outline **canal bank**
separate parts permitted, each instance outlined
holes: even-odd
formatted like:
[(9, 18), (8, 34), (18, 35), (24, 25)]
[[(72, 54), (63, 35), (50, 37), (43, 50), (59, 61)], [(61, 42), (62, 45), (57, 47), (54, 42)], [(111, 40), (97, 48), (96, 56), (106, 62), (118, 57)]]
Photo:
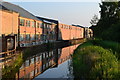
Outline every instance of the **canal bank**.
[(88, 41), (79, 46), (75, 51), (73, 55), (73, 72), (75, 79), (79, 80), (80, 79), (88, 80), (89, 79), (95, 80), (98, 79), (98, 80), (105, 79), (113, 79), (118, 80), (120, 75), (120, 71), (119, 66), (120, 66), (119, 61), (120, 63), (120, 57), (119, 53), (120, 49), (120, 44), (116, 42), (109, 41), (97, 40), (92, 40)]
[[(34, 46), (32, 47), (19, 49), (19, 51), (23, 53), (21, 59), (24, 61), (22, 63), (26, 61), (30, 56), (33, 56), (37, 54), (38, 53), (40, 53), (46, 51), (46, 52), (56, 49), (61, 48), (72, 45), (84, 42), (84, 39), (78, 39), (74, 40), (64, 41), (59, 41), (54, 43), (50, 43), (44, 44), (38, 46)], [(13, 71), (13, 67), (11, 65), (11, 70), (10, 68), (7, 72), (6, 70), (7, 74), (10, 74), (14, 71), (18, 71), (15, 69)], [(20, 74), (16, 74), (16, 78), (20, 78), (19, 77), (18, 75)], [(16, 63), (13, 65), (20, 66), (20, 64), (16, 64)], [(12, 76), (8, 76), (8, 79), (10, 77)], [(7, 77), (3, 77), (6, 78), (7, 78)], [(56, 50), (55, 51), (56, 53)]]

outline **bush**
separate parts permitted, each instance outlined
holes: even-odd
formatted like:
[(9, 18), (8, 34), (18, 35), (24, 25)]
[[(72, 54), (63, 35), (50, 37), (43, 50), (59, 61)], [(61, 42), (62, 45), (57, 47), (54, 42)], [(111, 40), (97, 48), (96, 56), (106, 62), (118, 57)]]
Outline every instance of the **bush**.
[(111, 53), (113, 52), (108, 50), (101, 48), (103, 47), (95, 46), (86, 46), (88, 47), (84, 47), (77, 49), (73, 55), (73, 69), (75, 78), (81, 78), (79, 79), (87, 78), (96, 80), (97, 79), (101, 79), (114, 78), (118, 78), (116, 77), (118, 74), (118, 62), (116, 57), (114, 57), (116, 56)]
[(113, 41), (120, 42), (120, 21), (118, 24), (114, 24), (109, 27), (111, 28), (109, 28), (104, 31), (102, 31), (102, 35), (101, 35), (104, 40), (109, 40)]
[(12, 65), (6, 66), (2, 69), (2, 80), (9, 80), (10, 78), (14, 80), (15, 79), (15, 75), (19, 70), (19, 69), (21, 66), (23, 62), (22, 55), (23, 54), (19, 54), (15, 60), (14, 59), (13, 63), (10, 64)]
[(120, 43), (115, 42), (111, 41), (107, 41), (99, 40), (90, 40), (92, 41), (88, 41), (90, 42), (94, 45), (100, 46), (106, 49), (109, 49), (113, 51), (113, 52), (116, 56), (116, 58), (117, 56), (119, 60), (120, 58)]

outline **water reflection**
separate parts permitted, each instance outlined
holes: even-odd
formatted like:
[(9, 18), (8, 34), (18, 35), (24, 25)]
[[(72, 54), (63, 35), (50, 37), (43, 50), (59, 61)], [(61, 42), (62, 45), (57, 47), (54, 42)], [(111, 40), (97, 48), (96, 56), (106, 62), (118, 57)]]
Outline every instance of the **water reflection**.
[(35, 79), (38, 78), (66, 78), (70, 77), (68, 78), (72, 77), (72, 67), (70, 67), (71, 65), (71, 56), (78, 45), (76, 45), (67, 47), (60, 49), (62, 48), (51, 50), (53, 51), (48, 51), (37, 54), (28, 58), (25, 62), (21, 67), (19, 70), (20, 71), (16, 74), (19, 79), (20, 77), (20, 80), (29, 80), (35, 78)]

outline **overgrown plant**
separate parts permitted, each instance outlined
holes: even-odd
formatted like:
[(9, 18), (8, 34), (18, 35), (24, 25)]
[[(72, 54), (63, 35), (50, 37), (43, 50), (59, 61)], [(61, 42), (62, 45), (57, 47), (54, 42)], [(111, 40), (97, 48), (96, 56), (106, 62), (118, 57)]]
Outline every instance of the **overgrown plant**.
[(83, 79), (83, 78), (87, 80), (92, 79), (90, 80), (94, 80), (99, 79), (97, 80), (106, 79), (117, 79), (115, 80), (119, 79), (119, 67), (118, 69), (119, 65), (118, 60), (114, 54), (113, 54), (112, 50), (108, 50), (103, 48), (99, 46), (92, 46), (94, 45), (90, 42), (92, 41), (89, 41), (85, 43), (78, 47), (75, 51), (73, 57), (73, 65), (74, 75), (76, 79)]
[(19, 54), (15, 60), (11, 62), (13, 62), (14, 63), (8, 66), (5, 66), (2, 70), (2, 80), (7, 80), (8, 79), (9, 80), (11, 78), (13, 80), (15, 79), (15, 75), (18, 71), (22, 64), (23, 63), (22, 54)]

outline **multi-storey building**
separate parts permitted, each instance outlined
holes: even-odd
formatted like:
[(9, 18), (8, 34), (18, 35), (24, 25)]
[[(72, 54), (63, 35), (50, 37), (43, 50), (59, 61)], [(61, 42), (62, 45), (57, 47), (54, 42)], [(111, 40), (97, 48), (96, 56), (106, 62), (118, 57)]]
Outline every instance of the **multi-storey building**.
[(36, 17), (43, 21), (42, 32), (43, 41), (45, 42), (49, 42), (47, 41), (52, 42), (53, 42), (57, 40), (58, 36), (57, 38), (58, 32), (58, 21), (57, 20), (49, 19), (40, 17)]
[[(42, 33), (42, 27), (41, 29), (42, 25), (42, 20), (39, 19), (32, 14), (27, 11), (24, 9), (16, 5), (6, 2), (2, 2), (1, 6), (2, 5), (3, 6), (8, 10), (18, 13), (18, 15), (13, 14), (14, 20), (9, 20), (11, 21), (11, 25), (9, 25), (9, 29), (11, 26), (13, 30), (14, 27), (16, 30), (17, 40), (18, 46), (23, 47), (35, 45), (40, 43), (41, 40), (40, 37)], [(6, 22), (8, 23), (7, 19), (9, 16), (10, 15), (6, 15), (5, 14), (6, 18), (2, 18), (2, 19), (6, 19), (7, 20), (3, 22)], [(4, 24), (6, 23), (1, 23), (6, 26), (6, 27), (3, 28), (6, 29), (8, 28), (5, 28), (8, 27)], [(13, 22), (15, 24), (17, 25), (15, 26), (12, 27)], [(13, 32), (9, 30), (7, 31), (5, 31), (9, 34), (8, 32)], [(15, 17), (16, 16), (18, 17)]]
[(76, 26), (68, 25), (59, 23), (59, 40), (69, 40), (76, 39), (83, 38), (84, 29), (80, 27)]
[(84, 29), (81, 27), (69, 25), (59, 23), (57, 20), (49, 19), (41, 17), (37, 17), (32, 14), (26, 10), (22, 8), (19, 6), (6, 2), (2, 2), (1, 4), (0, 2), (1, 9), (0, 7), (1, 19), (1, 28), (0, 35), (1, 37), (0, 42), (1, 40), (0, 44), (4, 46), (2, 46), (2, 51), (4, 52), (8, 50), (15, 49), (17, 47), (29, 47), (34, 45), (38, 45), (43, 43), (52, 42), (59, 40), (69, 40), (74, 39), (83, 38)]

